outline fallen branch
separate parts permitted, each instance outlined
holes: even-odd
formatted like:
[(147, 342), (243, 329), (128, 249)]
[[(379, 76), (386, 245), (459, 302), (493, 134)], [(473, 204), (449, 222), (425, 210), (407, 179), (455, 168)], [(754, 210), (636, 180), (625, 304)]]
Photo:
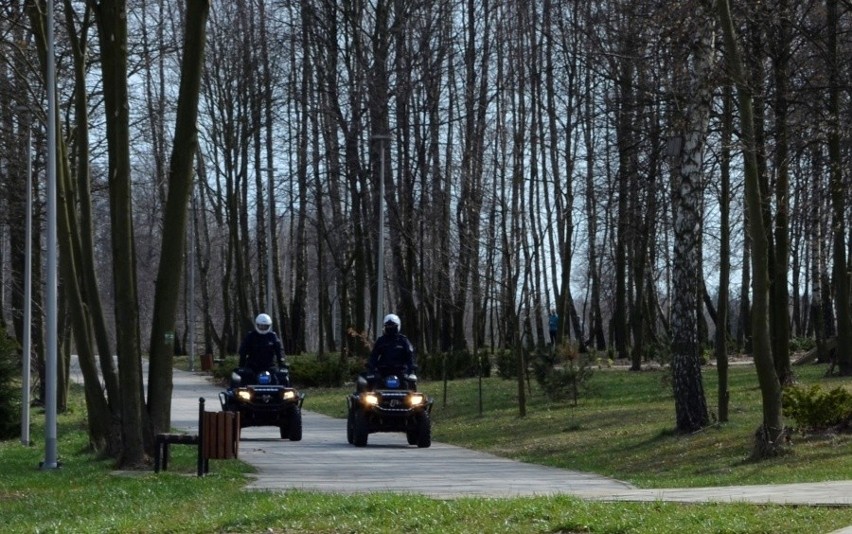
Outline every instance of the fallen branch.
[[(819, 354), (819, 347), (816, 346), (805, 353), (793, 362), (793, 365), (802, 365), (816, 360)], [(832, 337), (824, 342), (824, 349), (827, 354), (836, 348), (837, 344), (837, 337)]]

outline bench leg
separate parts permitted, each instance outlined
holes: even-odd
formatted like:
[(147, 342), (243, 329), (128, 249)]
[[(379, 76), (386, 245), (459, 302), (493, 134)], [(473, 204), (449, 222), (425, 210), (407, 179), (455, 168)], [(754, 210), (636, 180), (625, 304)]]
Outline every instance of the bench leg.
[(167, 441), (162, 444), (163, 451), (162, 449), (162, 471), (166, 471), (168, 467), (170, 451), (170, 443)]
[(199, 437), (197, 447), (196, 469), (198, 477), (203, 477), (206, 472), (206, 459), (203, 453), (204, 444), (202, 437), (202, 428), (199, 431)]
[(159, 473), (161, 465), (161, 450), (162, 444), (160, 440), (156, 439), (155, 443), (154, 458), (154, 469), (155, 473)]
[(155, 441), (154, 462), (154, 469), (157, 474), (162, 469), (163, 471), (167, 470), (169, 457), (169, 442), (165, 439), (157, 437)]

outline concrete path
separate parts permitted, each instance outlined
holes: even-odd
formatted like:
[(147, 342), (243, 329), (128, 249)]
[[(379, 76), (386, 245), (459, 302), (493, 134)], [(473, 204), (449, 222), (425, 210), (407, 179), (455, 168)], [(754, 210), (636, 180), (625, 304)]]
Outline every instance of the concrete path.
[[(299, 442), (281, 440), (275, 427), (246, 428), (241, 435), (239, 458), (258, 469), (248, 489), (275, 491), (298, 489), (344, 493), (387, 491), (422, 494), (438, 498), (454, 498), (466, 496), (501, 497), (564, 494), (598, 501), (740, 502), (807, 505), (852, 506), (852, 480), (845, 481), (762, 486), (742, 486), (676, 489), (637, 489), (627, 483), (592, 474), (522, 463), (433, 441), (431, 448), (421, 449), (407, 445), (404, 433), (370, 434), (367, 447), (357, 448), (346, 442), (345, 421), (310, 412), (310, 396), (306, 397), (303, 415), (303, 440)], [(222, 389), (211, 383), (207, 374), (175, 371), (172, 407), (172, 424), (176, 428), (192, 432), (197, 430), (199, 397), (205, 397), (208, 411), (219, 411), (218, 394)], [(852, 527), (843, 532), (852, 534)]]

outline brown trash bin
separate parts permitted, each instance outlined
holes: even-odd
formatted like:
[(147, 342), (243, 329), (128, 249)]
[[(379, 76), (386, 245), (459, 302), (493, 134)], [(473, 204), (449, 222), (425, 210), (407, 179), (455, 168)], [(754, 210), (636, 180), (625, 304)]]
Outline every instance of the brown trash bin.
[(221, 411), (223, 412), (204, 412), (202, 454), (205, 459), (232, 459), (238, 457), (238, 453), (240, 434), (240, 420), (238, 412)]
[(201, 367), (202, 371), (211, 371), (213, 367), (213, 355), (208, 353), (201, 356)]

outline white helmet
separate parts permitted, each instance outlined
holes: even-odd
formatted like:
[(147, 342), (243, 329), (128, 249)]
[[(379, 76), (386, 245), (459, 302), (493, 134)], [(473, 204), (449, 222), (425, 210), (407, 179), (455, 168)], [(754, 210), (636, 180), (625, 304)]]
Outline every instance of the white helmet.
[(256, 331), (260, 334), (265, 334), (271, 331), (272, 323), (271, 318), (268, 314), (262, 313), (256, 317), (255, 322), (255, 327)]
[(386, 333), (390, 334), (399, 332), (401, 325), (400, 319), (397, 315), (393, 314), (389, 314), (385, 316), (383, 322), (385, 334)]

